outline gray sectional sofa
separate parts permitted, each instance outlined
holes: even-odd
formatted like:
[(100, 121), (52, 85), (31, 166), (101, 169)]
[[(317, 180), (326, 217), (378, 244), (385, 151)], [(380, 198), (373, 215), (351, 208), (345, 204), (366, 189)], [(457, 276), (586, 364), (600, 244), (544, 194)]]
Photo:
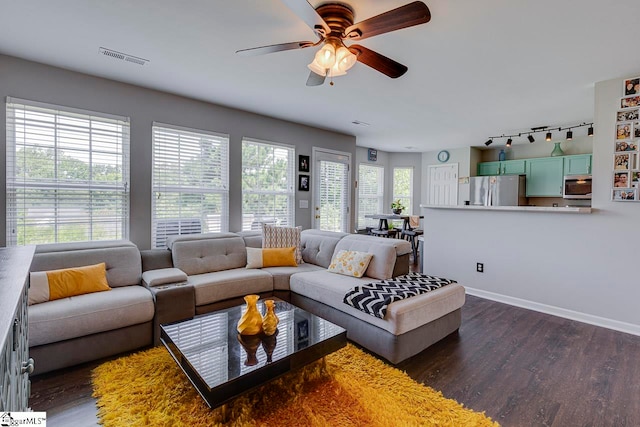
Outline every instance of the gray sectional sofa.
[[(84, 295), (34, 305), (29, 307), (30, 349), (39, 373), (159, 343), (159, 325), (242, 303), (243, 295), (254, 293), (264, 296), (277, 296), (346, 328), (348, 338), (395, 364), (411, 356), (458, 329), (460, 322), (460, 308), (464, 303), (464, 287), (455, 284), (409, 299), (392, 303), (384, 319), (375, 318), (341, 302), (345, 292), (354, 286), (407, 273), (411, 248), (407, 241), (305, 229), (301, 235), (302, 255), (305, 262), (297, 267), (272, 267), (260, 269), (246, 269), (246, 247), (262, 247), (260, 232), (216, 233), (170, 237), (167, 250), (146, 250), (139, 252), (133, 244), (126, 242), (98, 242), (82, 244), (43, 245), (38, 247), (31, 271), (39, 271), (107, 262), (107, 280), (113, 291)], [(374, 254), (363, 278), (347, 277), (327, 271), (333, 255), (341, 249), (370, 252)]]
[(105, 262), (107, 279), (111, 291), (86, 294), (32, 305), (28, 307), (29, 339), (29, 352), (35, 363), (35, 374), (66, 367), (147, 346), (152, 343), (152, 328), (155, 311), (152, 295), (141, 283), (141, 260), (138, 248), (129, 241), (112, 241), (38, 245), (29, 271), (46, 271), (65, 268), (77, 267)]

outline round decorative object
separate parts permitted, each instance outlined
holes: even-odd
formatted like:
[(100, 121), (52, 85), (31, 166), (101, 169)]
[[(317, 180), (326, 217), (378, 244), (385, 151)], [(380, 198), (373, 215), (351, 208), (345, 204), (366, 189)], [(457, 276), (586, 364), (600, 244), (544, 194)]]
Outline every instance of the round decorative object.
[(447, 150), (443, 150), (439, 152), (437, 156), (438, 161), (443, 163), (448, 161), (450, 156), (449, 152)]
[(394, 214), (398, 215), (402, 213), (402, 209), (392, 209), (393, 214)]

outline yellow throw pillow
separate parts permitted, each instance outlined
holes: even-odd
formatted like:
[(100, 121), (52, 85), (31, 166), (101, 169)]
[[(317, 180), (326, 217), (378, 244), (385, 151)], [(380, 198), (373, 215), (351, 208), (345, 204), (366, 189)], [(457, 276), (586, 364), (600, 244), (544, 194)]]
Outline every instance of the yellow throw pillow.
[(90, 293), (111, 290), (108, 284), (106, 276), (106, 263), (99, 263), (101, 264), (42, 272), (34, 272), (30, 274), (29, 305), (74, 296)]
[(340, 250), (333, 258), (329, 266), (328, 271), (358, 278), (363, 276), (374, 254), (364, 252)]
[(288, 266), (297, 267), (295, 256), (296, 246), (285, 248), (253, 248), (247, 247), (247, 269), (269, 267)]

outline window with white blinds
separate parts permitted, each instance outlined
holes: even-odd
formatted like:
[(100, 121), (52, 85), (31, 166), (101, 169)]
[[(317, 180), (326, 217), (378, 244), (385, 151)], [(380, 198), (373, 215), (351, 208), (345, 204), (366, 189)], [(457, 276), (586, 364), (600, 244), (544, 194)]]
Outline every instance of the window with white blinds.
[(129, 210), (129, 140), (130, 127), (128, 118), (17, 99), (8, 97), (6, 104), (6, 149), (7, 245), (20, 245), (62, 242), (119, 239), (128, 238)]
[(380, 214), (386, 211), (383, 206), (384, 190), (384, 167), (362, 164), (359, 167), (358, 192), (358, 229), (364, 229), (367, 227), (376, 227), (378, 220), (365, 218), (365, 215), (372, 214)]
[(320, 218), (318, 224), (320, 230), (340, 232), (349, 232), (349, 205), (350, 201), (349, 196), (349, 163), (338, 161), (320, 159), (316, 162), (319, 173), (318, 174), (317, 196)]
[(261, 229), (261, 223), (276, 224), (282, 226), (295, 226), (294, 208), (295, 168), (293, 147), (284, 145), (244, 138), (242, 144), (242, 230)]
[(413, 211), (412, 197), (413, 191), (413, 167), (397, 167), (393, 169), (393, 200), (399, 200), (405, 208), (403, 210), (403, 214), (411, 214)]
[(228, 183), (229, 179), (228, 165), (229, 136), (157, 123), (153, 124), (153, 160), (152, 189), (153, 193), (152, 214), (152, 247), (157, 248), (165, 247), (167, 236), (228, 231), (229, 201)]

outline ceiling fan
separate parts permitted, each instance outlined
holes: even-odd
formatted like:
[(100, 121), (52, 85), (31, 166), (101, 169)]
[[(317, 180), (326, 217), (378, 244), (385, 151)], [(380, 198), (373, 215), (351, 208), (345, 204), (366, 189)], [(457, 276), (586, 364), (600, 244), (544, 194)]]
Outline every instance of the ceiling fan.
[(422, 1), (416, 1), (354, 24), (354, 11), (349, 5), (335, 2), (324, 3), (315, 8), (305, 0), (281, 0), (312, 29), (319, 38), (318, 42), (308, 41), (292, 42), (239, 50), (235, 53), (248, 56), (313, 47), (323, 44), (317, 52), (312, 63), (307, 66), (311, 71), (307, 81), (307, 86), (317, 86), (323, 84), (327, 76), (332, 77), (344, 75), (356, 62), (360, 62), (392, 78), (398, 78), (407, 72), (408, 67), (358, 44), (345, 45), (345, 40), (358, 40), (429, 22), (432, 17), (428, 8)]

